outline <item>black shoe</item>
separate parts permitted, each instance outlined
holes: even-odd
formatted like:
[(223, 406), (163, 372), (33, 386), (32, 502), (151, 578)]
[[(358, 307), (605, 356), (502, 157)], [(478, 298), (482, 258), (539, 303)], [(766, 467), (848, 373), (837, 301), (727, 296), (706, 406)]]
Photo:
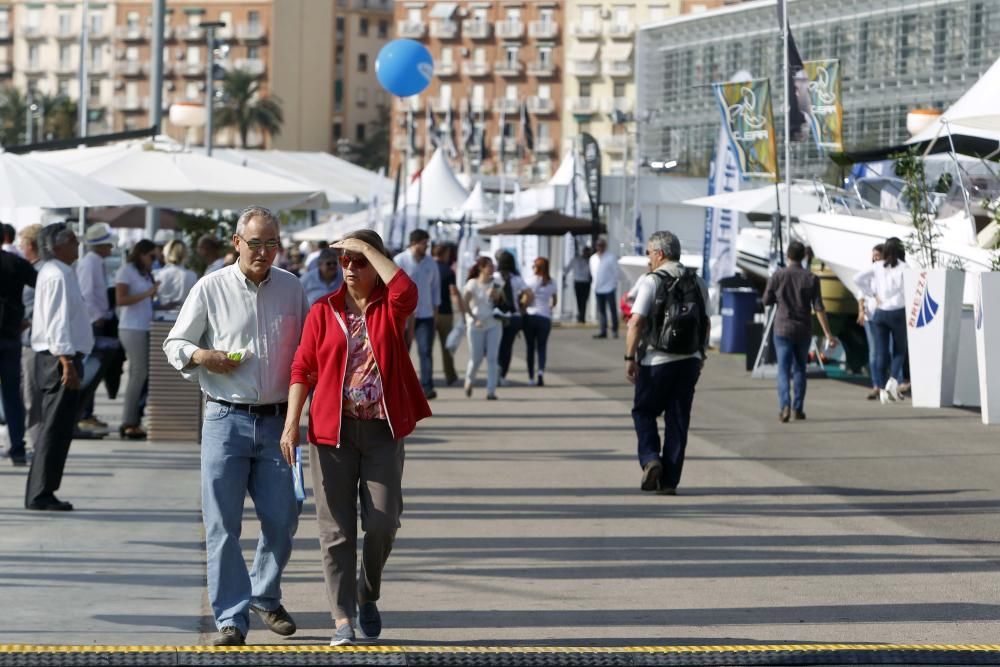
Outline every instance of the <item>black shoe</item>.
[(787, 423), (790, 418), (791, 412), (790, 408), (786, 406), (782, 408), (779, 414), (779, 420), (783, 423)]
[(605, 339), (607, 338), (607, 334), (605, 333), (600, 333), (592, 336), (593, 339)]
[(656, 494), (660, 495), (677, 496), (677, 491), (676, 487), (661, 487), (656, 490)]
[(804, 412), (800, 411), (796, 411), (794, 414), (794, 419), (797, 421), (801, 421), (806, 420), (806, 415)]
[(297, 629), (295, 622), (282, 605), (273, 610), (267, 610), (250, 604), (250, 609), (257, 615), (272, 632), (282, 636), (289, 636), (295, 633)]
[(362, 603), (359, 607), (358, 620), (359, 628), (364, 638), (371, 639), (377, 639), (380, 635), (382, 628), (382, 623), (379, 611), (375, 602), (370, 601)]
[(9, 456), (12, 465), (15, 467), (25, 467), (27, 464), (27, 458), (24, 454), (19, 456)]
[(498, 400), (497, 396), (494, 394), (488, 394), (486, 397), (487, 400)]
[(437, 394), (435, 390), (431, 389), (430, 391), (425, 393), (425, 398), (428, 400), (432, 400), (437, 398)]
[(73, 505), (68, 502), (59, 500), (54, 496), (34, 501), (26, 504), (26, 509), (40, 511), (73, 511)]
[(543, 375), (542, 373), (538, 373), (537, 379), (536, 386), (540, 386), (538, 387), (544, 386), (544, 382)]
[(221, 628), (218, 635), (213, 641), (213, 646), (245, 646), (246, 644), (244, 635), (234, 626), (226, 626)]
[(644, 466), (641, 481), (641, 491), (656, 491), (659, 487), (659, 481), (662, 470), (662, 464), (657, 460), (652, 460)]

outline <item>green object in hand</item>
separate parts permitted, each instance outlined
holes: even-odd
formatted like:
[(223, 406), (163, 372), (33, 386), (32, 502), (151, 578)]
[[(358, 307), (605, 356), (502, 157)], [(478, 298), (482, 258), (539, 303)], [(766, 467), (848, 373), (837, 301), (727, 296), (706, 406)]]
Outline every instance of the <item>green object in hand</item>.
[(241, 362), (244, 354), (240, 351), (235, 352), (231, 352), (227, 355), (229, 359), (239, 362)]

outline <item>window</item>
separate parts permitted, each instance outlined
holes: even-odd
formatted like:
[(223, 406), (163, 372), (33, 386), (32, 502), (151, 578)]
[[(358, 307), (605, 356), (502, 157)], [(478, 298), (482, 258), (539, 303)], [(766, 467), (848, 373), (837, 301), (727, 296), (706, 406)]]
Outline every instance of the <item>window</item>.
[(442, 84), (440, 88), (439, 95), (439, 99), (441, 104), (446, 107), (450, 108), (451, 104), (452, 96), (452, 88), (450, 84)]
[(133, 101), (137, 101), (139, 98), (139, 90), (137, 82), (130, 82), (126, 84), (125, 95), (127, 100)]
[(35, 69), (39, 67), (39, 48), (37, 44), (30, 44), (28, 50), (28, 63), (30, 68)]
[(357, 68), (359, 72), (368, 72), (368, 55), (363, 53), (358, 55), (357, 64)]
[(226, 25), (225, 26), (217, 30), (216, 34), (222, 33), (225, 34), (232, 34), (234, 23), (233, 24), (232, 12), (228, 11), (220, 12), (218, 20)]
[(2, 7), (0, 10), (0, 32), (6, 35), (10, 33), (10, 11), (8, 7)]
[(452, 47), (442, 47), (440, 53), (440, 62), (443, 64), (449, 64), (453, 63), (453, 52)]
[(516, 66), (518, 62), (518, 58), (519, 46), (505, 46), (505, 53), (507, 65)]
[(90, 61), (90, 65), (94, 70), (98, 70), (102, 69), (103, 62), (103, 48), (99, 45), (91, 45)]
[(386, 20), (379, 20), (378, 25), (378, 36), (380, 39), (384, 39), (388, 37), (389, 29), (389, 22)]
[(201, 46), (195, 45), (189, 45), (186, 50), (186, 62), (190, 65), (198, 65), (201, 61)]
[(69, 79), (60, 79), (57, 83), (57, 96), (69, 96)]
[(89, 13), (90, 25), (90, 32), (94, 34), (103, 34), (104, 15), (98, 12), (98, 13)]
[(625, 97), (625, 82), (621, 81), (616, 81), (614, 84), (614, 98), (621, 98)]
[(137, 61), (139, 58), (139, 51), (138, 47), (134, 46), (129, 46), (126, 50), (126, 61)]
[(614, 25), (619, 26), (626, 26), (631, 25), (632, 21), (631, 16), (631, 8), (624, 6), (618, 6), (613, 9)]
[(518, 7), (507, 7), (506, 10), (506, 20), (511, 23), (518, 22), (521, 20), (521, 9)]
[(485, 105), (485, 87), (481, 84), (475, 84), (472, 89), (472, 101), (475, 108), (480, 109)]
[(367, 92), (368, 92), (366, 88), (360, 87), (356, 89), (356, 105), (359, 107), (363, 107), (367, 106)]
[(197, 100), (201, 97), (200, 92), (199, 84), (196, 82), (188, 82), (185, 86), (185, 100)]
[(341, 44), (335, 47), (335, 65), (344, 65), (344, 48)]
[(203, 16), (201, 12), (193, 12), (187, 14), (187, 23), (189, 27), (194, 28), (198, 28), (199, 24), (203, 22)]
[(334, 122), (333, 125), (333, 137), (334, 141), (339, 141), (342, 137), (342, 124), (339, 122)]
[(337, 39), (343, 39), (345, 30), (345, 18), (341, 16), (337, 16), (335, 20), (335, 31)]
[(550, 66), (553, 64), (552, 51), (552, 47), (538, 47), (538, 61), (540, 65), (546, 66)]
[(72, 68), (72, 53), (73, 49), (71, 45), (63, 44), (59, 48), (59, 66), (61, 70), (67, 70)]
[(247, 58), (255, 60), (259, 58), (259, 46), (247, 46)]
[(422, 22), (421, 9), (419, 8), (408, 8), (407, 12), (408, 22), (413, 23), (418, 23), (418, 24)]
[(473, 9), (473, 19), (478, 23), (485, 23), (488, 18), (487, 9), (482, 7), (478, 7)]
[(486, 64), (486, 53), (485, 48), (481, 47), (476, 47), (473, 53), (473, 62), (476, 64)]
[(72, 13), (69, 11), (60, 11), (58, 15), (58, 30), (60, 35), (67, 35), (74, 32), (72, 24)]
[(518, 88), (516, 84), (507, 84), (505, 91), (505, 98), (508, 100), (518, 100)]
[(89, 94), (90, 98), (95, 99), (100, 97), (101, 93), (101, 86), (99, 80), (89, 80)]
[(359, 20), (359, 36), (367, 36), (369, 32), (369, 19), (365, 17), (361, 17)]
[(537, 87), (537, 96), (541, 99), (551, 99), (551, 86), (548, 84), (542, 84)]
[(360, 123), (356, 125), (355, 137), (357, 142), (364, 142), (366, 133), (365, 130), (365, 124)]
[(260, 12), (256, 10), (252, 10), (248, 12), (248, 22), (250, 26), (255, 28), (259, 27), (260, 23)]
[(586, 98), (591, 97), (591, 83), (587, 81), (579, 81), (579, 97)]
[(541, 8), (539, 11), (539, 19), (542, 23), (546, 25), (550, 25), (555, 23), (555, 13), (554, 9), (550, 8)]
[(42, 18), (41, 9), (32, 7), (28, 9), (27, 20), (27, 26), (31, 28), (40, 28)]
[(667, 6), (652, 6), (649, 10), (650, 21), (659, 21), (665, 19), (667, 15)]
[(583, 26), (590, 28), (596, 28), (598, 24), (598, 12), (599, 8), (594, 6), (580, 6), (580, 21)]

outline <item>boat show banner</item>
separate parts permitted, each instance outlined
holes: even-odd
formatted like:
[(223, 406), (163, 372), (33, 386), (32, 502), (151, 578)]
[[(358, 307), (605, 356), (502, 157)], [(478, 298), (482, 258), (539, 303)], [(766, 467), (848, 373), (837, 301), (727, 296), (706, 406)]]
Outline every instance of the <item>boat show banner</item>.
[(758, 79), (740, 83), (712, 83), (722, 116), (723, 125), (735, 154), (743, 178), (765, 177), (773, 181), (778, 181), (777, 152), (769, 79)]
[(810, 126), (818, 148), (824, 151), (843, 152), (842, 130), (843, 124), (843, 112), (841, 90), (840, 61), (835, 59), (823, 60), (807, 61), (803, 63), (808, 83), (808, 95), (805, 101), (808, 106), (803, 109)]
[[(731, 210), (715, 207), (706, 209), (705, 217), (702, 278), (710, 285), (735, 274), (736, 270), (737, 239), (739, 223), (738, 213)], [(716, 154), (711, 164), (708, 182), (708, 196), (738, 191), (740, 187), (739, 168), (724, 125), (720, 130), (716, 150)]]

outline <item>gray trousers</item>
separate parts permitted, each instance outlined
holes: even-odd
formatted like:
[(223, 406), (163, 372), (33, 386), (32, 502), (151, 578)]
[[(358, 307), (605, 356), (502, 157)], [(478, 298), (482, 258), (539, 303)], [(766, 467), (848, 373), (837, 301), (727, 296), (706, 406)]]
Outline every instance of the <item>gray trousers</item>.
[(127, 356), (129, 370), (124, 399), (122, 418), (122, 426), (139, 426), (141, 421), (140, 414), (141, 409), (142, 391), (148, 377), (149, 361), (149, 331), (126, 329), (119, 329), (119, 338)]
[[(381, 420), (358, 420), (344, 416), (342, 421), (340, 446), (309, 445), (309, 457), (316, 507), (325, 583), (333, 618), (354, 618), (358, 604), (379, 599), (383, 568), (391, 551), (403, 508), (401, 482), (404, 460), (403, 440), (394, 440), (387, 423)], [(357, 575), (357, 508), (359, 495), (364, 538), (360, 579)]]
[(41, 422), (41, 392), (36, 379), (35, 360), (36, 353), (31, 347), (22, 346), (22, 395), (25, 408), (25, 445), (34, 449), (37, 445), (38, 438)]

